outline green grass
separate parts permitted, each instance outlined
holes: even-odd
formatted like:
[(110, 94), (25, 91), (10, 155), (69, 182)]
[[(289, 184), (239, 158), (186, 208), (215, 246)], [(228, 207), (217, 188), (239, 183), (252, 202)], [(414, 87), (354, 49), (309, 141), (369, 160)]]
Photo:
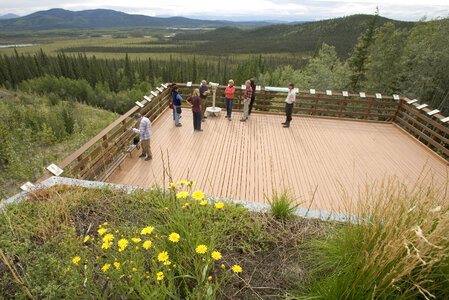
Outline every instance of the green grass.
[(447, 239), (449, 230), (449, 204), (447, 200), (447, 186), (426, 185), (424, 184), (413, 187), (407, 187), (394, 180), (373, 186), (360, 197), (359, 205), (351, 211), (360, 217), (354, 223), (348, 222), (342, 226), (329, 227), (328, 239), (317, 240), (310, 244), (309, 252), (314, 255), (315, 265), (311, 283), (305, 290), (308, 296), (297, 296), (302, 299), (447, 299), (449, 295), (449, 240)]
[(294, 216), (294, 212), (300, 203), (293, 204), (297, 201), (289, 192), (286, 188), (280, 195), (277, 191), (273, 192), (272, 198), (270, 200), (267, 196), (266, 198), (270, 206), (269, 213), (273, 215), (277, 219), (285, 222), (286, 221)]

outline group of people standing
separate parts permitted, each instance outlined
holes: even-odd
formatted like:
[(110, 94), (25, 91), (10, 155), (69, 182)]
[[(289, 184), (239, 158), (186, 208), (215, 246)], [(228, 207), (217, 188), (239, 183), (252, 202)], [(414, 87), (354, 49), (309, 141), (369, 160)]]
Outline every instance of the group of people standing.
[[(205, 80), (202, 80), (200, 87), (194, 90), (192, 94), (186, 101), (192, 108), (193, 116), (193, 125), (195, 131), (203, 131), (200, 124), (207, 119), (206, 113), (207, 97), (210, 91)], [(151, 123), (149, 119), (137, 113), (133, 117), (138, 121), (139, 129), (133, 128), (134, 132), (139, 134), (142, 145), (142, 153), (139, 157), (145, 158), (145, 160), (152, 160), (151, 148), (149, 141), (151, 137)], [(255, 84), (254, 80), (247, 80), (245, 83), (246, 88), (245, 90), (243, 104), (243, 114), (241, 122), (246, 122), (252, 110), (255, 99)], [(181, 127), (180, 119), (182, 110), (181, 107), (183, 99), (179, 93), (179, 87), (174, 84), (171, 91), (173, 111), (173, 117), (176, 127)], [(283, 127), (288, 128), (292, 119), (292, 113), (296, 98), (296, 94), (293, 83), (288, 85), (288, 94), (285, 100), (286, 104), (285, 108), (286, 116), (286, 121), (282, 123)], [(231, 79), (225, 90), (226, 113), (225, 117), (231, 122), (232, 110), (235, 90), (234, 81)]]

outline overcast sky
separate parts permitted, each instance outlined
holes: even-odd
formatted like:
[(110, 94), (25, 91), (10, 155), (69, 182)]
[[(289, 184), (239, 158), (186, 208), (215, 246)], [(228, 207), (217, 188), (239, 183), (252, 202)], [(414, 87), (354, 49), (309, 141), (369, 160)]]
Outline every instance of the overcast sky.
[(189, 0), (165, 0), (161, 1), (149, 0), (41, 0), (0, 0), (0, 15), (11, 13), (23, 16), (38, 11), (53, 8), (61, 8), (75, 11), (100, 8), (117, 10), (133, 14), (140, 14), (152, 16), (183, 16), (191, 18), (204, 19), (251, 20), (278, 20), (287, 21), (318, 20), (346, 16), (354, 14), (374, 14), (377, 5), (380, 15), (393, 19), (416, 21), (424, 17), (428, 19), (449, 17), (449, 0), (379, 0), (375, 1), (361, 0), (356, 1), (348, 0), (307, 0), (303, 1), (295, 0), (229, 0), (225, 1)]

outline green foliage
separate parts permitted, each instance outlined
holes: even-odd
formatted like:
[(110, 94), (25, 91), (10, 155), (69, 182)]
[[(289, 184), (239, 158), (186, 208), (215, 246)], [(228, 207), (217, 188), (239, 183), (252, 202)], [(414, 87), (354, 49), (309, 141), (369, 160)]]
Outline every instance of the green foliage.
[(51, 162), (57, 162), (76, 149), (114, 120), (115, 115), (109, 112), (101, 111), (71, 102), (60, 101), (56, 104), (49, 104), (48, 99), (20, 94), (16, 97), (2, 98), (0, 102), (0, 138), (2, 142), (0, 146), (0, 199), (17, 191), (17, 187), (25, 181), (33, 181), (39, 177), (45, 167)]
[[(14, 257), (14, 265), (20, 265), (26, 288), (37, 298), (64, 298), (68, 296), (105, 299), (117, 297), (166, 299), (171, 298), (214, 299), (221, 294), (234, 273), (231, 269), (235, 261), (228, 262), (219, 256), (212, 256), (213, 251), (221, 252), (249, 244), (253, 250), (257, 248), (254, 238), (260, 239), (263, 235), (257, 222), (253, 222), (247, 210), (234, 204), (225, 204), (215, 207), (216, 202), (193, 196), (188, 192), (180, 197), (180, 190), (191, 191), (191, 186), (182, 185), (169, 191), (156, 189), (152, 191), (139, 191), (129, 194), (107, 190), (93, 190), (61, 186), (33, 194), (33, 200), (10, 206), (0, 216), (0, 247), (9, 258)], [(8, 271), (0, 285), (0, 296), (8, 298), (25, 296)], [(126, 247), (120, 247), (118, 242), (124, 238), (127, 242)], [(243, 233), (247, 235), (247, 240), (234, 239)], [(197, 250), (199, 244), (207, 247), (204, 253)], [(167, 260), (158, 257), (161, 252), (167, 252)], [(180, 238), (170, 239), (172, 233), (178, 233)], [(110, 246), (106, 239), (111, 239)], [(73, 261), (76, 256), (81, 259)], [(109, 263), (109, 269), (104, 268)]]
[(312, 242), (309, 251), (315, 258), (315, 269), (309, 295), (300, 299), (430, 299), (445, 299), (449, 297), (449, 280), (447, 276), (449, 261), (449, 242), (445, 237), (449, 229), (448, 213), (449, 209), (447, 201), (442, 200), (447, 192), (447, 186), (422, 185), (410, 190), (405, 186), (393, 180), (368, 189), (359, 201), (358, 207), (352, 207), (353, 218), (341, 226), (331, 226), (328, 239)]
[(293, 204), (297, 201), (295, 198), (291, 196), (288, 190), (284, 190), (280, 196), (277, 192), (273, 192), (272, 198), (270, 200), (267, 196), (266, 198), (270, 206), (270, 213), (276, 218), (282, 221), (286, 221), (294, 216), (294, 212), (300, 203)]

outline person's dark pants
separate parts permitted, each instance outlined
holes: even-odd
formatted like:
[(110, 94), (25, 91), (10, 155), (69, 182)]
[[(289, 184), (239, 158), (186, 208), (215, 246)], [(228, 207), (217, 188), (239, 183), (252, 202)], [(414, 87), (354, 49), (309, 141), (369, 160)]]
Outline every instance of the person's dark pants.
[(201, 130), (202, 114), (201, 110), (200, 112), (193, 112), (193, 120), (194, 130)]
[(286, 103), (285, 109), (286, 115), (286, 123), (289, 124), (292, 119), (293, 106), (293, 102), (292, 104)]
[(252, 97), (250, 102), (249, 105), (249, 109), (248, 114), (252, 114), (251, 113), (255, 99), (256, 98)]
[(227, 114), (228, 118), (231, 118), (232, 111), (233, 99), (225, 98), (226, 100), (226, 106)]

